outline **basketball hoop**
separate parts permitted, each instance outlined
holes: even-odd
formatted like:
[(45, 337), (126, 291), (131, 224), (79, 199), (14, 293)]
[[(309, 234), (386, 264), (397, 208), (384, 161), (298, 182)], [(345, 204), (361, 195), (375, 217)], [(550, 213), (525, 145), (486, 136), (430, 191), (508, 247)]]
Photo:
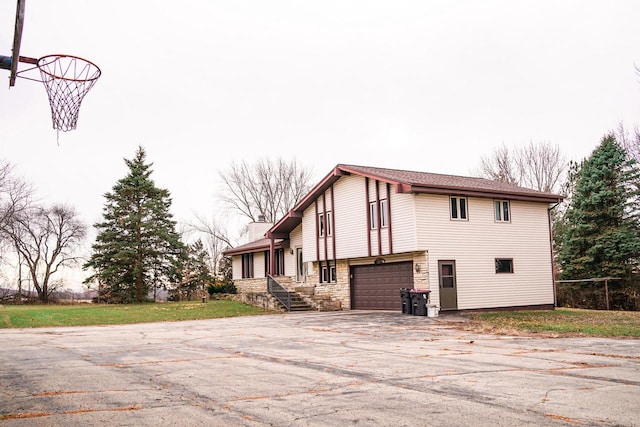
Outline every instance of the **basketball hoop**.
[(76, 129), (80, 106), (84, 97), (94, 85), (101, 74), (100, 68), (93, 63), (82, 58), (69, 55), (48, 55), (37, 59), (37, 66), (40, 71), (41, 77), (47, 91), (52, 114), (53, 128), (64, 132)]

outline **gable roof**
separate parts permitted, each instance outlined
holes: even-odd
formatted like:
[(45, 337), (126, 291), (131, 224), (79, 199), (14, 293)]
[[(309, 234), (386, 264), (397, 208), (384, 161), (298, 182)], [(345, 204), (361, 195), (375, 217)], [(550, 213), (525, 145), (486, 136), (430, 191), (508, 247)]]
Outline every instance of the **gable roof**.
[(304, 210), (311, 205), (316, 198), (325, 191), (342, 176), (357, 175), (388, 183), (395, 187), (396, 192), (404, 193), (446, 194), (492, 198), (503, 198), (513, 200), (533, 201), (544, 203), (560, 203), (564, 197), (555, 194), (542, 192), (502, 182), (481, 178), (392, 169), (353, 165), (339, 164), (318, 183), (309, 193), (266, 233), (266, 238), (286, 238), (295, 227), (300, 224)]

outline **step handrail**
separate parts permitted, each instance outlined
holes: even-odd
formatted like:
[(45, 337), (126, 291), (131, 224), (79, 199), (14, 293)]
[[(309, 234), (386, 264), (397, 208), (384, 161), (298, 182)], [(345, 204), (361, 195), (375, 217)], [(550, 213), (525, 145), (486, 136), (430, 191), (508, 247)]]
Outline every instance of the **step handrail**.
[(292, 292), (289, 291), (274, 279), (271, 275), (267, 274), (267, 286), (268, 292), (276, 298), (287, 310), (289, 313), (291, 310), (291, 296)]

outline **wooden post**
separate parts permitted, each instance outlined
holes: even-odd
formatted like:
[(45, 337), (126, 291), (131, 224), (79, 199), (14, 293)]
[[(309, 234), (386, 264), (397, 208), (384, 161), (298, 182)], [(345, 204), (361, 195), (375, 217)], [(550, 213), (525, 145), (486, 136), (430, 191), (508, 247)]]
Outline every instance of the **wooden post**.
[(607, 310), (610, 310), (609, 294), (608, 289), (608, 279), (606, 279), (604, 280), (605, 286), (605, 290), (606, 304)]

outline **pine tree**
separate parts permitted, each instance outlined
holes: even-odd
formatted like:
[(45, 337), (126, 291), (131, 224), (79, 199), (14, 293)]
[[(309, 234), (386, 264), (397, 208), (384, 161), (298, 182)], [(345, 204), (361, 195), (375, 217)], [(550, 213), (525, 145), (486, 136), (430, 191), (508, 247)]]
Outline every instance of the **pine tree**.
[(208, 260), (209, 256), (201, 240), (198, 240), (188, 246), (187, 251), (188, 255), (184, 264), (182, 274), (182, 280), (172, 291), (173, 299), (178, 300), (186, 299), (191, 300), (197, 295), (198, 291), (204, 292), (207, 287), (215, 282), (208, 265)]
[(565, 215), (563, 227), (564, 235), (559, 255), (559, 261), (564, 279), (582, 279), (596, 277), (629, 277), (640, 256), (640, 236), (638, 218), (638, 186), (640, 182), (640, 172), (637, 166), (613, 135), (606, 135), (588, 159), (583, 161), (574, 177), (575, 185), (570, 205)]
[(184, 251), (184, 246), (175, 230), (176, 224), (169, 210), (171, 205), (169, 190), (157, 188), (150, 177), (152, 164), (145, 163), (146, 155), (143, 148), (139, 147), (133, 160), (124, 160), (130, 172), (115, 184), (111, 192), (105, 194), (106, 201), (103, 211), (103, 221), (95, 224), (97, 235), (91, 258), (84, 264), (84, 269), (92, 269), (94, 273), (84, 283), (98, 280), (101, 299), (113, 302), (144, 302), (151, 288), (170, 283), (176, 283), (179, 279)]

